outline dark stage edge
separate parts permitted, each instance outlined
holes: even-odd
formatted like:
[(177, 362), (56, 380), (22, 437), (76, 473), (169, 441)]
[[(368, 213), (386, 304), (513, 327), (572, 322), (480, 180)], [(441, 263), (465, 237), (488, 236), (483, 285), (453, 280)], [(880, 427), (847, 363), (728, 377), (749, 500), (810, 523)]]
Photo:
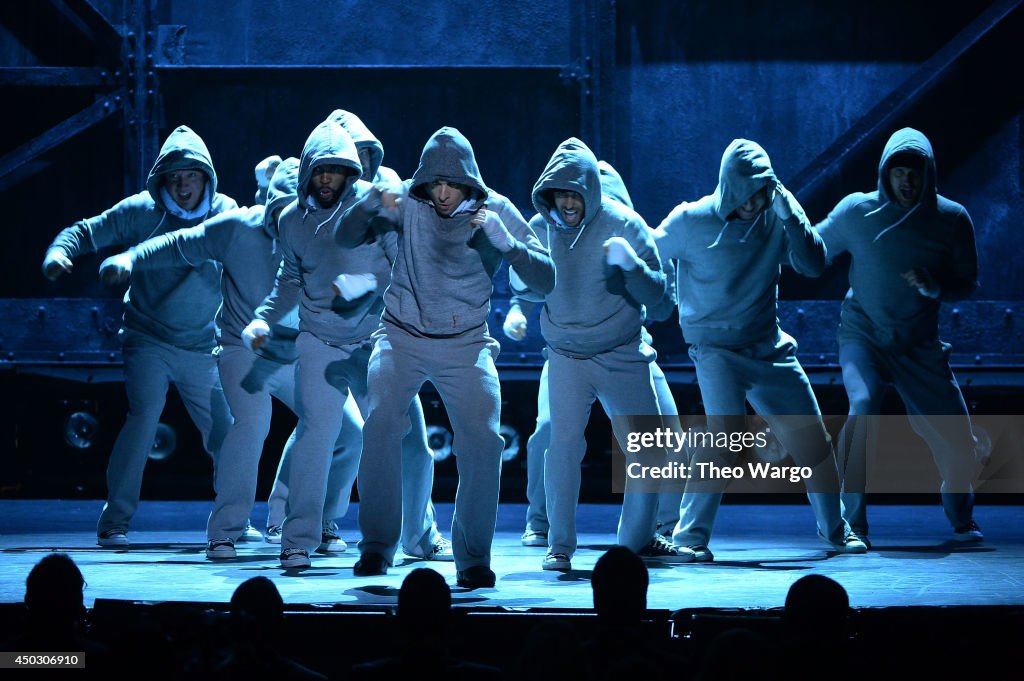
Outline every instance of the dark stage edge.
[[(0, 603), (21, 602), (27, 573), (46, 552), (61, 551), (71, 554), (86, 578), (86, 605), (92, 607), (97, 599), (132, 601), (226, 603), (239, 583), (258, 574), (273, 579), (287, 604), (334, 610), (393, 607), (403, 578), (414, 568), (428, 566), (440, 572), (452, 586), (454, 606), (504, 609), (514, 612), (591, 608), (590, 573), (601, 553), (613, 544), (619, 507), (611, 505), (581, 505), (578, 514), (580, 545), (570, 573), (544, 572), (540, 567), (544, 549), (520, 546), (525, 505), (501, 504), (491, 566), (497, 574), (496, 588), (471, 591), (455, 586), (455, 564), (396, 557), (397, 565), (384, 577), (356, 578), (350, 569), (357, 558), (357, 503), (339, 523), (342, 537), (350, 544), (348, 551), (328, 556), (314, 555), (310, 570), (282, 570), (278, 565), (278, 547), (263, 543), (238, 544), (238, 560), (214, 563), (205, 559), (205, 524), (210, 502), (142, 502), (130, 533), (132, 548), (120, 551), (95, 546), (95, 522), (102, 505), (99, 501), (0, 500), (3, 525), (0, 529)], [(667, 565), (650, 562), (649, 609), (758, 609), (780, 608), (791, 583), (813, 572), (833, 578), (847, 588), (852, 608), (927, 606), (1020, 606), (1024, 601), (1024, 506), (979, 505), (975, 515), (986, 536), (984, 544), (964, 546), (953, 541), (940, 506), (872, 506), (872, 548), (867, 555), (839, 555), (815, 537), (810, 506), (727, 504), (721, 508), (711, 546), (717, 559), (711, 564)], [(453, 506), (438, 504), (438, 524), (448, 536)], [(258, 504), (252, 520), (262, 528), (266, 505)]]

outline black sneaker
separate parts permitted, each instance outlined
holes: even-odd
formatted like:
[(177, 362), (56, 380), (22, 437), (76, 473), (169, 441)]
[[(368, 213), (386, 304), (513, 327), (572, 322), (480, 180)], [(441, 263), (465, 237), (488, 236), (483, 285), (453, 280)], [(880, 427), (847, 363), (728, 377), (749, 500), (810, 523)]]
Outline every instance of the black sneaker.
[(129, 542), (127, 535), (127, 529), (123, 528), (114, 528), (98, 534), (97, 541), (98, 545), (104, 547), (129, 547)]
[(687, 563), (696, 561), (696, 555), (694, 551), (687, 547), (677, 547), (673, 545), (671, 541), (664, 536), (656, 533), (649, 544), (640, 550), (638, 554), (641, 558), (647, 558), (659, 560), (668, 563)]
[(307, 550), (301, 549), (295, 547), (291, 547), (283, 550), (280, 554), (280, 566), (285, 569), (294, 568), (305, 568), (311, 566), (309, 555)]
[(488, 566), (478, 565), (457, 572), (457, 585), (468, 589), (485, 588), (490, 588), (495, 586), (496, 580), (496, 575)]
[(966, 526), (954, 529), (953, 537), (954, 541), (965, 543), (975, 543), (984, 541), (984, 537), (977, 523), (972, 519)]
[(322, 540), (318, 550), (327, 553), (337, 553), (344, 552), (348, 546), (346, 542), (339, 536), (337, 524), (333, 521), (325, 521), (322, 525)]
[(381, 553), (374, 552), (365, 552), (353, 566), (353, 574), (356, 576), (372, 576), (385, 575), (390, 565)]
[(236, 558), (236, 551), (234, 541), (230, 539), (209, 540), (206, 550), (206, 557), (211, 560), (215, 560), (232, 559)]
[(694, 562), (714, 562), (714, 556), (710, 549), (705, 545), (692, 545), (688, 547), (694, 554)]

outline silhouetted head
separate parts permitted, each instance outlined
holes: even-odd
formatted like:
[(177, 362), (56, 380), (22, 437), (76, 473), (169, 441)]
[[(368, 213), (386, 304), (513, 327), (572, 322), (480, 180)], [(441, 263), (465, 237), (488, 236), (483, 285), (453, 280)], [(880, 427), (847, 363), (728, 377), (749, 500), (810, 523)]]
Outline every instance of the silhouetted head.
[(85, 582), (81, 572), (75, 563), (67, 554), (56, 553), (45, 556), (31, 570), (26, 580), (25, 604), (31, 618), (38, 621), (43, 620), (57, 624), (75, 623), (84, 615), (83, 592)]
[(791, 635), (815, 640), (836, 642), (844, 640), (849, 612), (849, 599), (846, 590), (836, 581), (823, 575), (811, 574), (798, 579), (790, 588), (786, 598), (784, 612), (784, 621)]
[(284, 618), (284, 605), (283, 600), (275, 584), (266, 577), (258, 576), (247, 580), (237, 587), (230, 600), (230, 609), (233, 620), (246, 636), (258, 636), (265, 639), (275, 636), (282, 626)]
[(444, 578), (435, 570), (427, 568), (417, 568), (410, 572), (401, 585), (398, 598), (398, 615), (400, 619), (407, 620), (429, 621), (434, 618), (446, 618), (451, 606), (451, 594), (450, 589)]
[(615, 546), (599, 558), (593, 570), (591, 580), (595, 610), (599, 616), (615, 620), (640, 621), (647, 607), (648, 572), (645, 564), (634, 552), (623, 546)]

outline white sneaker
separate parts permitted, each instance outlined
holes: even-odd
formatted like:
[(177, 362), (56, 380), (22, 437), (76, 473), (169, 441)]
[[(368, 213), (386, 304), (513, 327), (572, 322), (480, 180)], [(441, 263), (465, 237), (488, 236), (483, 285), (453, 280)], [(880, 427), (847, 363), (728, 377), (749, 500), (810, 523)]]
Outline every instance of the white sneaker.
[(452, 546), (450, 541), (442, 536), (439, 537), (426, 553), (420, 553), (416, 551), (406, 551), (405, 553), (411, 557), (418, 558), (429, 561), (436, 561), (449, 562), (454, 561), (454, 556)]
[(258, 542), (264, 539), (263, 534), (258, 531), (248, 519), (245, 526), (237, 539), (238, 542)]
[(278, 525), (272, 525), (267, 528), (263, 538), (265, 542), (273, 544), (280, 544), (282, 537), (282, 527)]
[(868, 548), (866, 543), (862, 541), (855, 533), (851, 532), (847, 533), (844, 539), (841, 543), (837, 543), (830, 541), (819, 531), (818, 536), (831, 546), (837, 553), (854, 554), (863, 554), (867, 552)]
[(521, 539), (522, 546), (537, 547), (548, 547), (548, 542), (547, 533), (535, 531), (528, 529), (523, 532)]

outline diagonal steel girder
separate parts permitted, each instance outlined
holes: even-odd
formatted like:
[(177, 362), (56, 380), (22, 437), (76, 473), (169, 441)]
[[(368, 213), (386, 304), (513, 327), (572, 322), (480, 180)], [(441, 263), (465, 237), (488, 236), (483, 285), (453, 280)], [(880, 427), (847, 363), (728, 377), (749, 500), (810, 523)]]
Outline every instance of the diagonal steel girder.
[(90, 0), (63, 0), (63, 4), (80, 20), (86, 29), (84, 33), (95, 41), (98, 46), (112, 56), (116, 56), (120, 46), (122, 38), (120, 31), (107, 18)]
[(89, 106), (61, 122), (35, 138), (0, 158), (0, 189), (5, 187), (11, 175), (35, 158), (121, 110), (123, 98), (118, 95), (112, 95), (98, 100)]
[(886, 130), (916, 101), (941, 79), (945, 72), (972, 47), (988, 34), (1022, 4), (1022, 0), (999, 0), (991, 5), (873, 108), (855, 122), (824, 151), (801, 171), (787, 184), (794, 194), (801, 195), (814, 191), (816, 185), (828, 176), (830, 169), (859, 150), (863, 145), (876, 138), (880, 131)]

